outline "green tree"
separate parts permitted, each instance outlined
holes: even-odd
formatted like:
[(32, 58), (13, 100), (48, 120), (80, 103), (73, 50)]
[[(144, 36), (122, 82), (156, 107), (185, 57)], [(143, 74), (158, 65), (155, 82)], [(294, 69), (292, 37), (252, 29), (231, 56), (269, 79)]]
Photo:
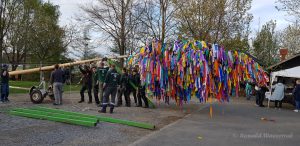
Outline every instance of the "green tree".
[(31, 58), (40, 62), (40, 64), (43, 64), (43, 62), (51, 61), (52, 62), (59, 62), (59, 60), (64, 57), (62, 56), (66, 51), (66, 46), (64, 45), (64, 41), (65, 33), (64, 29), (59, 26), (58, 23), (59, 16), (60, 14), (58, 10), (58, 6), (53, 5), (53, 4), (48, 2), (44, 3), (40, 2), (34, 9), (32, 24), (33, 25), (29, 28), (30, 38), (29, 44), (31, 48), (30, 55), (31, 53)]
[(257, 33), (255, 38), (253, 42), (253, 46), (254, 48), (253, 53), (263, 65), (268, 66), (269, 66), (277, 62), (279, 58), (279, 53), (278, 55), (279, 47), (278, 33), (275, 32), (276, 25), (276, 21), (271, 20), (262, 26), (262, 29), (258, 32)]
[[(236, 50), (245, 49), (248, 47), (247, 43), (249, 32), (249, 25), (253, 17), (248, 12), (251, 7), (252, 0), (193, 0), (185, 1), (187, 0), (174, 0), (175, 5), (180, 8), (176, 13), (176, 18), (179, 23), (179, 30), (185, 37), (203, 40), (210, 42), (217, 42), (221, 44), (225, 44), (228, 49), (238, 49)], [(232, 48), (232, 46), (236, 46), (238, 48)]]
[(19, 5), (18, 9), (15, 9), (15, 16), (13, 20), (11, 21), (9, 29), (7, 29), (6, 38), (6, 43), (5, 41), (6, 46), (3, 50), (9, 63), (12, 65), (12, 71), (16, 70), (19, 64), (24, 63), (25, 63), (26, 59), (26, 55), (29, 50), (29, 47), (27, 42), (29, 41), (29, 33), (28, 28), (32, 25), (31, 22), (32, 21), (30, 16), (34, 7), (38, 2), (38, 0), (25, 0), (18, 4)]
[[(18, 14), (18, 10), (22, 5), (22, 1), (16, 0), (1, 0), (0, 3), (0, 65), (1, 63), (2, 64), (2, 59), (3, 58), (2, 53), (8, 46), (7, 43), (9, 41), (7, 37), (7, 35), (10, 29), (12, 29), (12, 25), (14, 20), (17, 16)], [(2, 65), (0, 66), (2, 69)]]

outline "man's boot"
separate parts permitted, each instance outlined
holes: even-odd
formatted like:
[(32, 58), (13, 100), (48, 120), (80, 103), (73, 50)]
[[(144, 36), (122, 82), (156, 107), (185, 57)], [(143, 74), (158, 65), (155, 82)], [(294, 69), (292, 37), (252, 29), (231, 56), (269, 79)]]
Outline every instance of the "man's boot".
[(121, 107), (122, 106), (122, 102), (119, 102), (119, 100), (116, 106), (117, 107)]
[(102, 109), (97, 112), (103, 113), (106, 113), (106, 109), (107, 105), (102, 105)]
[(112, 114), (113, 113), (114, 105), (110, 105), (110, 113)]
[(126, 105), (126, 107), (130, 107), (131, 106), (130, 102), (127, 102)]
[(149, 108), (149, 105), (147, 97), (144, 96), (143, 101), (144, 99), (145, 107), (143, 108)]

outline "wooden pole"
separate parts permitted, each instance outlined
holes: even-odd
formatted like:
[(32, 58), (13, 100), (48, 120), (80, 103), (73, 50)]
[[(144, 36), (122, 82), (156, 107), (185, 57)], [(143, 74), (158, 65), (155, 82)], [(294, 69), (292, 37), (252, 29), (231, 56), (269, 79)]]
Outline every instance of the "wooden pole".
[[(54, 65), (50, 65), (52, 66), (47, 66), (36, 68), (28, 69), (24, 70), (20, 70), (14, 71), (9, 72), (9, 75), (12, 76), (23, 74), (28, 74), (41, 71), (47, 71), (52, 70), (54, 69)], [(60, 67), (67, 67), (83, 64), (96, 61), (99, 61), (103, 58), (96, 58), (94, 59), (84, 60), (78, 61), (67, 63), (59, 64)], [(128, 56), (129, 55), (125, 55), (121, 56), (111, 57), (106, 57), (109, 59), (114, 59), (127, 58)]]

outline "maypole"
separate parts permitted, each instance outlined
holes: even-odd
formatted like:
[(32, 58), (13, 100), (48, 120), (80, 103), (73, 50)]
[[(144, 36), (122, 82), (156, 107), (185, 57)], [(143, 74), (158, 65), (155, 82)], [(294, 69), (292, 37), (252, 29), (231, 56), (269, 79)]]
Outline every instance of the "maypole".
[(167, 44), (162, 44), (161, 41), (155, 40), (144, 47), (140, 49), (139, 57), (134, 61), (130, 62), (138, 62), (141, 74), (141, 78), (142, 84), (146, 86), (148, 95), (153, 94), (157, 100), (168, 100), (168, 95), (171, 95), (172, 99), (175, 100), (178, 105), (182, 105), (183, 102), (189, 102), (192, 97), (197, 97), (200, 102), (207, 102), (212, 103), (212, 98), (216, 98), (219, 102), (229, 101), (229, 97), (234, 95), (238, 96), (239, 87), (241, 82), (252, 80), (256, 83), (262, 85), (266, 85), (269, 79), (263, 68), (249, 56), (242, 52), (230, 50), (226, 51), (225, 48), (217, 44), (209, 44), (203, 41), (194, 40), (190, 41), (184, 41), (180, 40)]
[[(18, 70), (9, 72), (9, 75), (12, 76), (13, 76), (21, 74), (28, 74), (41, 71), (45, 71), (54, 70), (54, 65), (50, 65), (52, 66), (47, 66), (36, 68), (29, 69), (23, 70)], [(91, 62), (99, 61), (103, 59), (101, 58), (95, 58), (93, 59), (77, 61), (68, 63), (59, 64), (60, 67), (68, 67), (72, 66), (79, 65)], [(127, 55), (122, 55), (124, 56), (110, 57), (106, 57), (109, 59), (117, 59), (126, 58), (129, 56)]]

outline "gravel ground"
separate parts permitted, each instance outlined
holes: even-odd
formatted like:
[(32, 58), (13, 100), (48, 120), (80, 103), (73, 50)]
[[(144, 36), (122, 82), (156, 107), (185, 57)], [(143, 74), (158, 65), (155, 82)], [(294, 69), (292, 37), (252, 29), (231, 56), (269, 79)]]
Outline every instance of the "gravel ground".
[[(30, 102), (28, 94), (10, 95), (11, 102), (6, 104), (0, 104), (0, 145), (10, 146), (11, 145), (80, 145), (128, 145), (153, 131), (117, 124), (101, 122), (95, 127), (90, 128), (86, 127), (71, 125), (49, 121), (12, 116), (5, 113), (6, 110), (15, 107), (25, 107), (36, 106)], [(157, 130), (184, 117), (186, 115), (194, 111), (198, 108), (205, 105), (200, 105), (195, 101), (191, 101), (191, 103), (182, 107), (177, 107), (174, 103), (170, 103), (170, 105), (161, 104), (155, 109), (149, 109), (134, 107), (117, 107), (114, 114), (100, 114), (96, 111), (100, 110), (93, 104), (82, 103), (80, 104), (76, 102), (79, 100), (79, 93), (72, 93), (70, 94), (65, 94), (64, 97), (62, 106), (53, 106), (49, 98), (45, 98), (44, 102), (40, 105), (48, 107), (52, 107), (62, 109), (96, 115), (103, 115), (111, 117), (155, 124)]]

